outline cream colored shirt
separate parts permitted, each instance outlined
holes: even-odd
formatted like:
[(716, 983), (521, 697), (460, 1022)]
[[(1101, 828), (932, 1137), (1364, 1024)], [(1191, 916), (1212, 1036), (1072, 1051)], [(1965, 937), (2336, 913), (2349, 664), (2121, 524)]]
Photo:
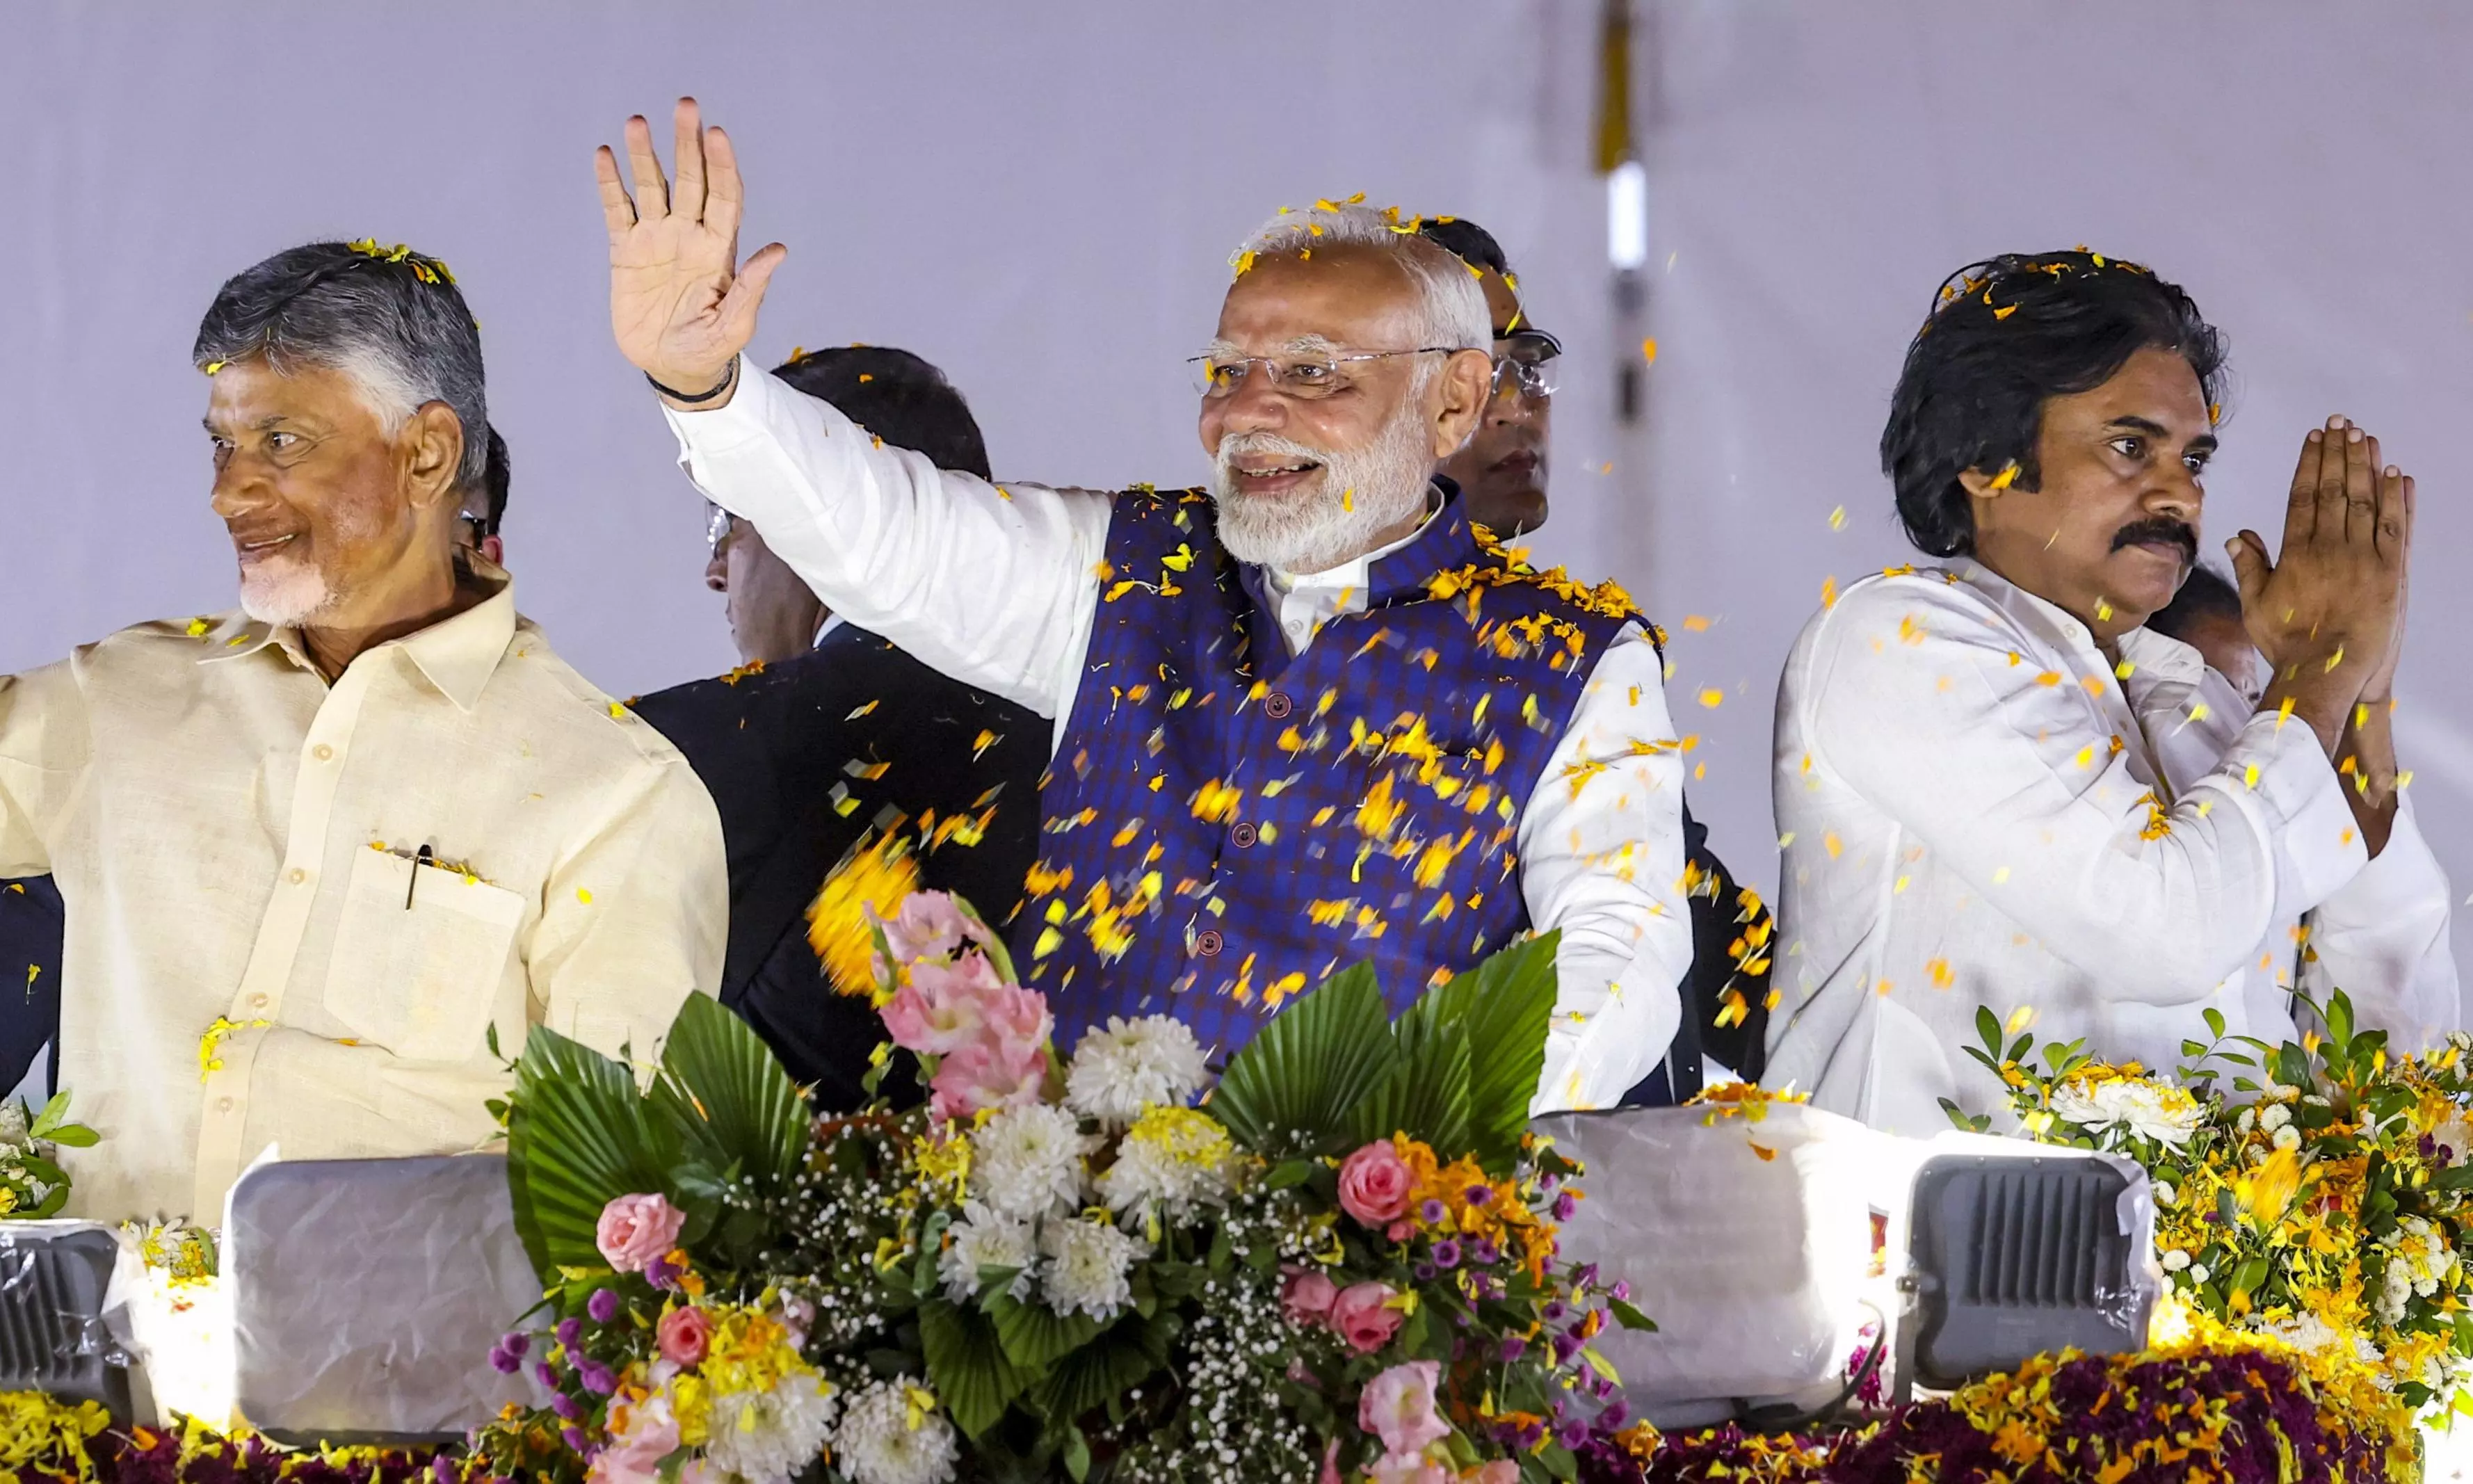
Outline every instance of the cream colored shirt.
[(518, 1054), (528, 1026), (544, 1023), (608, 1053), (650, 1054), (687, 993), (716, 990), (726, 939), (726, 870), (716, 808), (677, 750), (559, 660), (539, 630), (516, 613), (505, 575), (485, 568), (494, 593), (463, 613), (358, 656), (330, 687), (307, 659), (298, 634), (231, 616), (131, 627), (43, 669), (0, 680), (0, 876), (52, 872), (67, 903), (58, 1080), (103, 1142), (63, 1154), (75, 1185), (69, 1212), (108, 1220), (179, 1214), (220, 1225), (226, 1189), (244, 1166), (271, 1147), (289, 1159), (426, 1155), (472, 1148), (494, 1132), (486, 1105), (510, 1080), (484, 1041), (492, 1025), (507, 1057)]

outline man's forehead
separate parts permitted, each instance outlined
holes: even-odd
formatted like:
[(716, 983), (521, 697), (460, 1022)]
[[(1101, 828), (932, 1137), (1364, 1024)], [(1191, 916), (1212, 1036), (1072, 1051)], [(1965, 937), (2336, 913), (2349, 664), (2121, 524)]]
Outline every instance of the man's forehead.
[(343, 372), (318, 366), (296, 366), (290, 373), (278, 372), (260, 359), (221, 365), (209, 377), (209, 405), (205, 419), (210, 426), (241, 425), (263, 426), (288, 420), (331, 419), (361, 404), (357, 386)]
[(1315, 337), (1333, 346), (1364, 346), (1404, 331), (1417, 309), (1417, 288), (1394, 260), (1369, 251), (1325, 249), (1309, 259), (1288, 256), (1261, 258), (1229, 287), (1218, 323), (1218, 340), (1260, 351), (1285, 348)]

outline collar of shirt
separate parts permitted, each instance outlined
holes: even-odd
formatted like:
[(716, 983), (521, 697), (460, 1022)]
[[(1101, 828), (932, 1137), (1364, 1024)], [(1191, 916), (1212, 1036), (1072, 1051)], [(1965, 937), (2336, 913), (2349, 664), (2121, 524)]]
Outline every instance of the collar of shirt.
[[(1429, 507), (1424, 519), (1409, 534), (1335, 567), (1318, 573), (1293, 573), (1267, 566), (1260, 568), (1261, 595), (1276, 612), (1282, 635), (1292, 655), (1304, 652), (1323, 624), (1340, 614), (1363, 611), (1374, 597), (1385, 602), (1401, 594), (1389, 590), (1401, 586), (1402, 572), (1387, 570), (1405, 564), (1387, 562), (1431, 538), (1447, 538), (1466, 524), (1453, 516), (1453, 491), (1439, 476), (1429, 488)], [(1429, 565), (1410, 579), (1420, 590), (1435, 569)]]
[[(398, 647), (428, 681), (462, 710), (470, 711), (515, 636), (517, 620), (510, 574), (482, 559), (472, 558), (468, 576), (488, 594), (477, 604), (419, 631), (373, 647), (364, 655)], [(199, 660), (203, 664), (229, 662), (276, 646), (300, 668), (317, 671), (297, 626), (267, 626), (252, 621), (244, 625), (234, 638)]]

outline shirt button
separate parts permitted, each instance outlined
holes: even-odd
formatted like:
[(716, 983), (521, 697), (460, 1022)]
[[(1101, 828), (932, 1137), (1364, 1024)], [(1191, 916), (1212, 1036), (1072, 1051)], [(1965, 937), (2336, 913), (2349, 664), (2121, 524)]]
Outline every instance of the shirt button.
[(288, 874), (288, 879), (291, 884), (300, 885), (306, 881), (307, 872), (302, 868), (295, 867)]
[(218, 1099), (216, 1106), (218, 1113), (230, 1113), (234, 1106), (234, 1101), (229, 1095)]
[(1293, 712), (1293, 699), (1285, 692), (1272, 692), (1267, 696), (1264, 706), (1265, 715), (1274, 720), (1285, 719)]
[(1287, 620), (1285, 626), (1287, 633), (1293, 635), (1302, 635), (1307, 628), (1304, 621), (1300, 619)]
[(1251, 848), (1257, 841), (1259, 834), (1257, 826), (1249, 822), (1239, 822), (1231, 828), (1230, 835), (1231, 844), (1239, 850)]
[(313, 755), (317, 760), (324, 761), (331, 760), (333, 754), (333, 748), (329, 745), (322, 743), (313, 748)]
[(1223, 937), (1216, 929), (1207, 929), (1198, 934), (1194, 942), (1194, 951), (1201, 957), (1215, 957), (1223, 950)]

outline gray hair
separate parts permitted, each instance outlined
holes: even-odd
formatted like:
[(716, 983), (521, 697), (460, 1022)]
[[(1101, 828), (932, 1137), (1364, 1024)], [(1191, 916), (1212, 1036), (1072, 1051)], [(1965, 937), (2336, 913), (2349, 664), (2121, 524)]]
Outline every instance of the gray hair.
[(1492, 349), (1491, 319), (1476, 271), (1457, 256), (1417, 232), (1421, 218), (1401, 223), (1396, 208), (1387, 212), (1355, 203), (1319, 202), (1309, 209), (1285, 209), (1253, 233), (1230, 259), (1240, 275), (1258, 255), (1295, 256), (1326, 245), (1374, 249), (1394, 258), (1419, 292), (1419, 345), (1458, 349)]
[(478, 325), (444, 263), (404, 248), (383, 249), (367, 240), (356, 243), (316, 243), (284, 251), (233, 276), (223, 285), (202, 322), (193, 349), (193, 364), (210, 373), (224, 364), (260, 358), (281, 375), (300, 365), (320, 366), (349, 376), (391, 436), (425, 403), (442, 402), (456, 415), (465, 435), (456, 484), (468, 492), (486, 486), (489, 427)]

